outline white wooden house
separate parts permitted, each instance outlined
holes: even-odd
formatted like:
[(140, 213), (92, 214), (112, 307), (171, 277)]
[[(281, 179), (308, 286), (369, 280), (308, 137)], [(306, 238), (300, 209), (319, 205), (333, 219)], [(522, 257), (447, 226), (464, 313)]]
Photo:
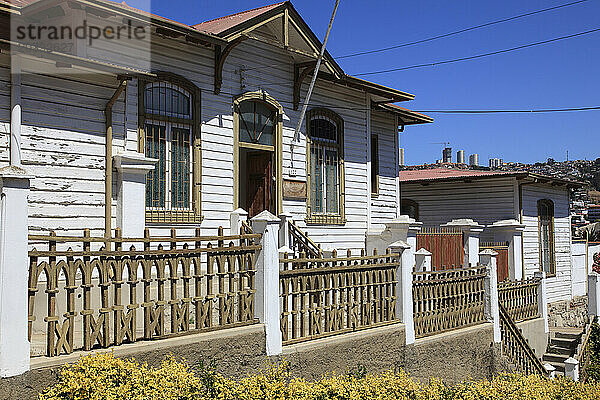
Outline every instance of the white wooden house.
[(572, 283), (571, 238), (569, 202), (569, 187), (581, 186), (579, 183), (525, 172), (491, 171), (440, 168), (401, 171), (399, 175), (402, 213), (407, 214), (428, 226), (439, 226), (458, 219), (470, 219), (485, 227), (480, 236), (481, 242), (510, 242), (509, 278), (516, 279), (532, 277), (536, 271), (545, 271), (547, 275), (548, 302), (572, 298)]
[[(203, 234), (213, 234), (219, 226), (229, 229), (231, 211), (242, 208), (254, 215), (265, 209), (276, 215), (288, 215), (323, 248), (362, 249), (367, 229), (399, 216), (398, 165), (398, 127), (432, 122), (431, 118), (390, 103), (413, 100), (414, 95), (347, 75), (326, 51), (300, 136), (293, 136), (321, 43), (290, 2), (283, 2), (189, 26), (109, 1), (63, 2), (0, 0), (0, 15), (4, 22), (18, 14), (34, 18), (37, 24), (82, 23), (120, 26), (127, 20), (149, 33), (145, 40), (118, 43), (73, 38), (70, 50), (39, 51), (16, 41), (3, 29), (0, 58), (0, 166), (21, 164), (32, 175), (28, 214), (30, 233), (54, 230), (59, 234), (80, 234), (87, 227), (98, 237), (120, 226), (125, 237), (140, 236), (146, 226), (155, 231), (166, 228), (201, 228)], [(10, 141), (11, 121), (18, 138)], [(20, 126), (14, 112), (20, 110)]]

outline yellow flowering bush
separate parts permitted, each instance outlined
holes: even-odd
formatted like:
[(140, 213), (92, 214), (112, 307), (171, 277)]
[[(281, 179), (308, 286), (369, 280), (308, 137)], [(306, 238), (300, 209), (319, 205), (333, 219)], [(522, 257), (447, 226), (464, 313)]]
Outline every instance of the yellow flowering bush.
[(260, 373), (254, 374), (237, 381), (229, 379), (209, 368), (201, 368), (197, 371), (193, 371), (170, 356), (157, 369), (131, 360), (118, 359), (111, 354), (99, 354), (82, 358), (77, 363), (65, 367), (61, 373), (59, 383), (40, 394), (39, 400), (87, 399), (100, 400), (124, 399), (139, 400), (206, 400), (210, 399), (229, 400), (431, 400), (480, 400), (484, 399), (521, 400), (554, 399), (559, 400), (575, 400), (600, 399), (600, 383), (579, 383), (562, 378), (550, 380), (537, 376), (502, 375), (490, 380), (469, 381), (454, 385), (448, 385), (437, 379), (424, 383), (417, 382), (401, 371), (375, 374), (365, 373), (350, 373), (343, 375), (329, 374), (315, 381), (292, 377), (285, 363), (270, 366)]

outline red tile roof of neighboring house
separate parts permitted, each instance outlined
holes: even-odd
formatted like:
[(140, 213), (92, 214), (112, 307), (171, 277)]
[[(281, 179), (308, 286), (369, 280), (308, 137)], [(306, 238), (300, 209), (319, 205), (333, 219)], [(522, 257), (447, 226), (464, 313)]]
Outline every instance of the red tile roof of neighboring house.
[(489, 177), (494, 176), (511, 176), (515, 175), (515, 172), (509, 171), (487, 171), (463, 169), (439, 168), (433, 168), (435, 169), (409, 170), (400, 171), (399, 176), (401, 182), (423, 181), (444, 180), (451, 178)]
[(558, 184), (564, 184), (575, 187), (583, 186), (584, 184), (580, 182), (551, 177), (524, 171), (500, 171), (478, 170), (464, 169), (442, 168), (431, 168), (433, 169), (405, 170), (399, 172), (399, 181), (402, 183), (426, 183), (440, 181), (458, 181), (462, 180), (504, 177), (529, 178), (537, 182), (550, 182)]
[(221, 17), (193, 25), (193, 27), (201, 31), (214, 34), (218, 34), (241, 23), (245, 22), (285, 3), (286, 2), (281, 2), (252, 9)]

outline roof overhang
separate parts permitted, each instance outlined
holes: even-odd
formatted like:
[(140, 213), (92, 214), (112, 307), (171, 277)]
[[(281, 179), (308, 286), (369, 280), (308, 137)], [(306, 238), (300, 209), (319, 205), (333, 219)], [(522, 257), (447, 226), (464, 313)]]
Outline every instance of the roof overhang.
[(554, 186), (565, 186), (569, 188), (577, 188), (585, 186), (585, 183), (546, 176), (525, 171), (501, 171), (503, 172), (487, 174), (441, 177), (405, 180), (400, 179), (400, 184), (415, 184), (426, 185), (449, 182), (471, 182), (477, 180), (499, 179), (506, 178), (514, 178), (518, 181), (522, 182), (542, 184), (548, 184)]
[(384, 103), (385, 104), (375, 104), (373, 107), (375, 110), (382, 111), (394, 114), (398, 116), (399, 121), (399, 125), (414, 125), (419, 124), (432, 123), (434, 119), (424, 114), (419, 113), (396, 105)]

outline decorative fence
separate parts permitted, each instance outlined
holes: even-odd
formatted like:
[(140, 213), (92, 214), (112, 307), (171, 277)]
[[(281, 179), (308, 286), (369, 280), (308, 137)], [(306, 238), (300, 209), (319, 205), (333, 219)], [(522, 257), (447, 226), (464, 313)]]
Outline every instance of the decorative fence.
[(508, 281), (498, 282), (498, 294), (499, 302), (504, 306), (508, 313), (515, 322), (520, 322), (540, 317), (538, 303), (539, 299), (538, 294), (541, 278), (530, 278), (519, 281)]
[[(193, 237), (177, 237), (174, 228), (170, 237), (151, 237), (147, 229), (143, 238), (122, 238), (118, 229), (113, 239), (91, 237), (88, 229), (82, 237), (57, 237), (53, 231), (50, 235), (33, 235), (28, 237), (35, 247), (29, 253), (29, 339), (34, 342), (38, 339), (45, 340), (45, 355), (54, 356), (80, 349), (89, 350), (96, 346), (103, 347), (145, 339), (153, 339), (186, 334), (195, 331), (212, 330), (254, 323), (255, 271), (255, 252), (261, 248), (252, 241), (261, 237), (258, 233), (224, 236), (220, 227), (218, 236), (201, 237), (198, 229)], [(105, 242), (114, 244), (114, 250), (104, 246)], [(43, 323), (37, 318), (37, 314), (43, 317)]]
[(390, 252), (380, 256), (374, 252), (372, 256), (366, 256), (363, 251), (360, 256), (351, 256), (349, 250), (346, 257), (337, 257), (335, 250), (331, 258), (307, 258), (302, 252), (299, 258), (289, 258), (285, 253), (280, 261), (281, 330), (283, 343), (289, 344), (356, 330), (370, 328), (396, 321), (396, 303), (397, 299), (396, 286), (396, 271), (399, 266), (399, 256)]
[(413, 273), (413, 301), (414, 307), (413, 314), (416, 337), (422, 337), (438, 333), (444, 331), (477, 324), (486, 321), (484, 313), (484, 279), (486, 275), (486, 267), (477, 266), (472, 268), (451, 270), (447, 271), (417, 272)]
[(499, 307), (502, 348), (502, 353), (509, 358), (512, 363), (524, 374), (538, 374), (546, 376), (547, 372), (541, 362), (536, 356), (534, 351), (529, 345), (527, 341), (508, 313), (504, 306), (500, 302)]
[(579, 380), (583, 382), (587, 381), (588, 370), (590, 363), (590, 337), (593, 323), (597, 322), (597, 316), (588, 321), (584, 329), (581, 345), (579, 346), (578, 351), (575, 357), (579, 364)]
[(497, 258), (497, 272), (498, 282), (502, 282), (509, 279), (509, 241), (503, 242), (480, 242), (480, 250), (488, 249), (492, 249), (498, 253)]
[(435, 270), (444, 270), (458, 268), (462, 268), (464, 256), (463, 234), (459, 229), (443, 227), (423, 227), (421, 231), (417, 234), (417, 249), (423, 248), (432, 253), (432, 265)]
[(300, 230), (292, 221), (288, 221), (289, 235), (289, 245), (296, 257), (301, 253), (304, 253), (305, 257), (310, 258), (322, 258), (322, 252), (321, 248), (310, 239), (308, 235)]

